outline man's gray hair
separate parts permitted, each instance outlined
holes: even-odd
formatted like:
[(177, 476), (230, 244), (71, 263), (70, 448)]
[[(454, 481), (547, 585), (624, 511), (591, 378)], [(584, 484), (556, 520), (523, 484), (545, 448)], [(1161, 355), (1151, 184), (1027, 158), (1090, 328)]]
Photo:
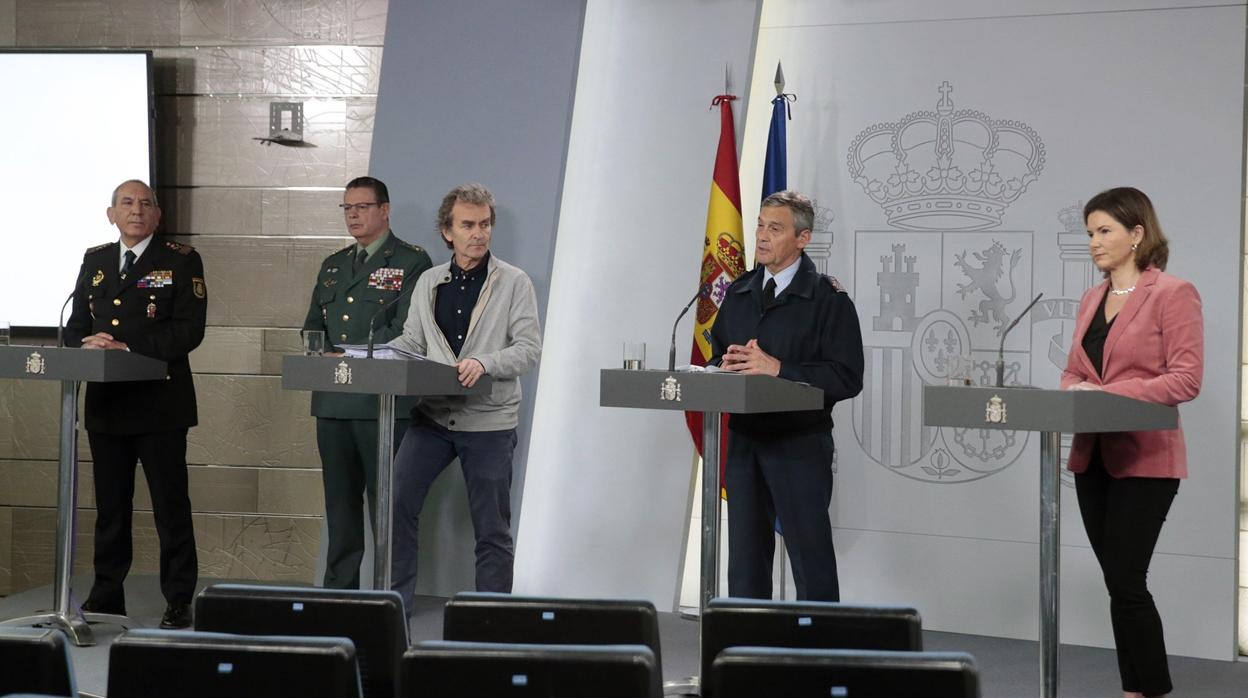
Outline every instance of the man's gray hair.
[(814, 218), (814, 204), (810, 198), (798, 192), (790, 190), (783, 190), (770, 195), (762, 201), (761, 207), (788, 207), (793, 214), (795, 226), (795, 233), (799, 233), (804, 230), (813, 230)]
[(149, 189), (152, 195), (152, 201), (156, 208), (159, 208), (159, 204), (155, 190), (142, 180), (136, 179), (131, 179), (123, 182), (116, 187), (112, 193), (110, 206), (116, 207), (120, 190), (130, 184), (139, 184)]
[(439, 232), (451, 226), (452, 222), (452, 210), (455, 203), (460, 202), (476, 205), (488, 205), (491, 213), (490, 224), (494, 224), (496, 216), (494, 196), (485, 186), (475, 183), (466, 183), (456, 187), (446, 194), (440, 205), (437, 216), (437, 226)]

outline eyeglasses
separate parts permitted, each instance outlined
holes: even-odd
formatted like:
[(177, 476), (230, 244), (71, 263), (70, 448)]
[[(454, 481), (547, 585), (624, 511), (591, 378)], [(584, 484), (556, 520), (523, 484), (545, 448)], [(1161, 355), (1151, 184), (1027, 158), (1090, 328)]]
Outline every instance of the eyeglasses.
[(348, 214), (354, 210), (355, 211), (361, 213), (365, 212), (371, 207), (380, 205), (380, 202), (368, 202), (366, 203), (348, 204), (344, 203), (339, 205), (344, 214)]

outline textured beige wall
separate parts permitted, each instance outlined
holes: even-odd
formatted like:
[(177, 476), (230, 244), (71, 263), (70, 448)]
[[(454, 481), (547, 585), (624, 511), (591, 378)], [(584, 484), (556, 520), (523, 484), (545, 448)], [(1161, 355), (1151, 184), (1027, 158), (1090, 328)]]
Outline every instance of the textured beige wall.
[[(367, 172), (388, 0), (0, 0), (0, 47), (150, 48), (154, 55), (157, 120), (157, 184), (165, 215), (163, 232), (197, 247), (204, 260), (210, 301), (206, 341), (191, 357), (199, 401), (200, 425), (189, 433), (190, 484), (202, 577), (313, 582), (324, 506), (308, 395), (280, 389), (280, 356), (299, 349), (298, 331), (320, 259), (348, 243), (337, 207), (344, 182)], [(0, 596), (51, 582), (53, 571), (59, 385), (46, 381), (0, 381)], [(267, 135), (269, 102), (294, 100), (304, 104), (306, 148), (267, 146), (252, 138)], [(94, 517), (90, 453), (83, 434), (75, 571), (90, 571)], [(136, 484), (135, 573), (156, 574), (158, 552), (146, 486), (140, 473)]]

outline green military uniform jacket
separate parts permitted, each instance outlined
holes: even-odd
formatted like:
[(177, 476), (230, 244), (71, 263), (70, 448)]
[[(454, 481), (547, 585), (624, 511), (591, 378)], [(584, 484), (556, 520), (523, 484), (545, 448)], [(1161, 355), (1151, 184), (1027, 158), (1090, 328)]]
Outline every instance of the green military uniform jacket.
[[(367, 342), (370, 321), (382, 306), (416, 283), (417, 277), (431, 266), (431, 258), (421, 247), (404, 242), (389, 230), (380, 250), (368, 257), (358, 275), (352, 270), (356, 245), (351, 245), (327, 257), (320, 268), (303, 329), (325, 331), (327, 347), (344, 344), (363, 344)], [(378, 412), (376, 395), (342, 393), (312, 392), (312, 416), (342, 419), (376, 419)], [(374, 321), (374, 343), (379, 345), (401, 335), (410, 304), (410, 292), (385, 310)], [(414, 405), (415, 398), (398, 397), (396, 401), (396, 416), (403, 419)]]

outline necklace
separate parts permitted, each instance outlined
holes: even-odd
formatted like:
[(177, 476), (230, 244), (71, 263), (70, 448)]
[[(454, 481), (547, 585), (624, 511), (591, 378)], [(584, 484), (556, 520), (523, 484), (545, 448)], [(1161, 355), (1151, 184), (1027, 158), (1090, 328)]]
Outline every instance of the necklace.
[(1119, 289), (1110, 288), (1110, 293), (1111, 293), (1117, 296), (1125, 296), (1133, 292), (1136, 288), (1134, 285), (1128, 288), (1119, 290)]

